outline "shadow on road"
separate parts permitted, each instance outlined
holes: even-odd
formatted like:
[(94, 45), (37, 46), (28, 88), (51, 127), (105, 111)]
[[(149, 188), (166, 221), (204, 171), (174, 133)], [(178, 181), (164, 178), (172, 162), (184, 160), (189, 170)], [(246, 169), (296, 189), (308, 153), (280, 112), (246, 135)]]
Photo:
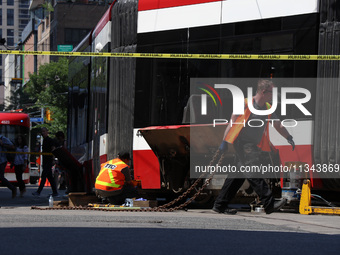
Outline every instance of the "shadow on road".
[[(5, 207), (20, 207), (43, 206), (48, 206), (48, 200), (49, 194), (53, 193), (52, 192), (51, 187), (48, 186), (44, 187), (44, 188), (39, 197), (35, 197), (31, 194), (34, 192), (38, 189), (38, 185), (36, 184), (34, 185), (26, 185), (26, 190), (27, 190), (23, 197), (20, 197), (19, 190), (18, 188), (18, 192), (17, 197), (13, 198), (11, 196), (11, 191), (6, 187), (1, 186), (0, 189), (0, 205), (2, 208)], [(60, 198), (55, 198), (55, 200), (65, 200), (69, 199), (65, 196), (65, 190), (59, 190)]]
[(36, 254), (148, 254), (243, 254), (310, 254), (338, 254), (340, 248), (339, 235), (326, 235), (303, 233), (287, 233), (256, 231), (218, 230), (186, 229), (133, 228), (48, 228), (0, 228), (1, 241), (3, 244), (1, 254)]

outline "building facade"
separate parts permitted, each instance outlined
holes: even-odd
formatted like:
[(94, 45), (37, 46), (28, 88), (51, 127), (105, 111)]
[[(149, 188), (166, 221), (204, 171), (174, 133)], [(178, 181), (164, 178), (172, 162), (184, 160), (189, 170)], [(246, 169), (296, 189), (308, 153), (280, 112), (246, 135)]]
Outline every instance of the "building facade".
[[(3, 44), (0, 48), (5, 50), (20, 47), (21, 43), (20, 39), (23, 31), (30, 19), (29, 8), (30, 0), (8, 0), (4, 1), (0, 0), (0, 39), (5, 40)], [(5, 66), (6, 63), (10, 63), (15, 64), (14, 57), (10, 57), (9, 59), (5, 60), (8, 57), (5, 55), (0, 55), (0, 105), (4, 105), (6, 96), (4, 94), (8, 94), (11, 88), (9, 81), (11, 81), (11, 78), (18, 78), (16, 77), (9, 77), (5, 76), (5, 69), (7, 74), (12, 71), (8, 71), (13, 68), (9, 66)]]
[[(7, 0), (6, 4), (1, 4), (5, 1), (0, 0), (1, 32), (1, 38), (5, 38), (7, 43), (6, 47), (20, 47), (20, 49), (27, 51), (58, 51), (59, 47), (67, 46), (71, 48), (79, 43), (93, 28), (108, 8), (111, 1), (101, 1), (75, 0), (70, 1), (58, 0)], [(0, 81), (4, 86), (0, 86), (0, 105), (6, 105), (6, 98), (10, 97), (13, 90), (8, 82), (13, 78), (22, 78), (22, 87), (29, 81), (29, 74), (38, 72), (40, 66), (57, 60), (57, 57), (52, 57), (48, 55), (32, 56), (34, 55), (27, 55), (20, 57), (21, 61), (16, 58), (9, 58), (6, 63), (16, 65), (14, 75), (20, 74), (18, 77), (10, 77), (4, 78), (4, 68), (8, 75), (12, 76), (13, 71), (9, 65), (5, 67), (4, 56), (0, 55), (1, 59), (0, 74), (1, 74)], [(27, 13), (23, 11), (25, 6)], [(17, 84), (17, 80), (11, 84)], [(20, 69), (19, 73), (16, 69)], [(6, 27), (2, 25), (6, 24)]]

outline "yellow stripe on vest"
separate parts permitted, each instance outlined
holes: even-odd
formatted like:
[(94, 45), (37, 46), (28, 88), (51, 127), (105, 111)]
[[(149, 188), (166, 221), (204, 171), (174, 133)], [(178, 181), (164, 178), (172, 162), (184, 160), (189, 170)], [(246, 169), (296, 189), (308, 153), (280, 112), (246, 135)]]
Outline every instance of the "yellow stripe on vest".
[(122, 186), (115, 183), (108, 183), (101, 181), (96, 181), (97, 184), (101, 185), (115, 188), (120, 188), (118, 187)]

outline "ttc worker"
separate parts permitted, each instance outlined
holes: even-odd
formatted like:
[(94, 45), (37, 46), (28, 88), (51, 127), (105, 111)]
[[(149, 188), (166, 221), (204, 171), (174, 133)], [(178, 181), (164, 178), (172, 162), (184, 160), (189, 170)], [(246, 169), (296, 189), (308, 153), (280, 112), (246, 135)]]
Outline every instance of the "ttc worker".
[(138, 195), (137, 191), (133, 185), (129, 165), (131, 159), (129, 152), (121, 152), (118, 154), (118, 158), (113, 159), (106, 162), (101, 165), (101, 169), (96, 179), (95, 185), (96, 193), (100, 198), (107, 199), (110, 203), (117, 204), (123, 204), (126, 198), (132, 198)]

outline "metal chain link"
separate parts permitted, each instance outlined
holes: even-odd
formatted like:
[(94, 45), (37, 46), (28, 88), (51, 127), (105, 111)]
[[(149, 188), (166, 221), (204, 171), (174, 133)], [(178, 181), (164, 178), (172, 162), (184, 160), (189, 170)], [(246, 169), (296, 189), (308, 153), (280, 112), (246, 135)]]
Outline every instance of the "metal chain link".
[[(189, 199), (184, 203), (176, 207), (168, 209), (168, 211), (172, 211), (179, 210), (185, 207), (198, 197), (200, 194), (206, 187), (210, 182), (215, 174), (216, 173), (212, 173), (206, 180), (202, 186), (203, 187), (199, 188), (197, 192)], [(217, 164), (220, 165), (223, 161), (225, 155), (223, 152)], [(215, 162), (214, 160), (220, 153), (220, 151), (218, 150), (215, 155), (212, 161), (211, 160), (210, 166)], [(193, 188), (191, 190), (198, 184), (202, 177), (201, 177), (189, 188)]]
[[(151, 209), (156, 210), (160, 210), (164, 209), (173, 205), (187, 196), (188, 196), (191, 191), (199, 184), (201, 180), (206, 174), (207, 173), (203, 173), (192, 185), (192, 186), (187, 189), (184, 193), (174, 200), (164, 205), (154, 208)], [(209, 166), (213, 165), (216, 161), (217, 157), (220, 155), (220, 151), (218, 150), (217, 150), (209, 164)], [(200, 194), (200, 191), (199, 192)]]
[[(56, 208), (52, 207), (43, 208), (35, 206), (32, 206), (31, 209), (42, 210), (87, 210), (106, 211), (123, 212), (121, 211), (128, 212), (172, 212), (184, 208), (200, 195), (200, 194), (209, 184), (215, 173), (212, 173), (204, 183), (192, 197), (185, 202), (173, 208), (168, 208), (188, 196), (192, 190), (196, 187), (207, 174), (204, 173), (181, 195), (179, 197), (164, 205), (153, 208), (143, 209), (110, 209), (106, 208), (75, 206), (77, 207), (60, 207)], [(225, 156), (226, 155), (219, 150), (217, 150), (209, 164), (210, 167), (216, 162), (219, 156), (220, 156), (217, 164), (220, 166)]]

